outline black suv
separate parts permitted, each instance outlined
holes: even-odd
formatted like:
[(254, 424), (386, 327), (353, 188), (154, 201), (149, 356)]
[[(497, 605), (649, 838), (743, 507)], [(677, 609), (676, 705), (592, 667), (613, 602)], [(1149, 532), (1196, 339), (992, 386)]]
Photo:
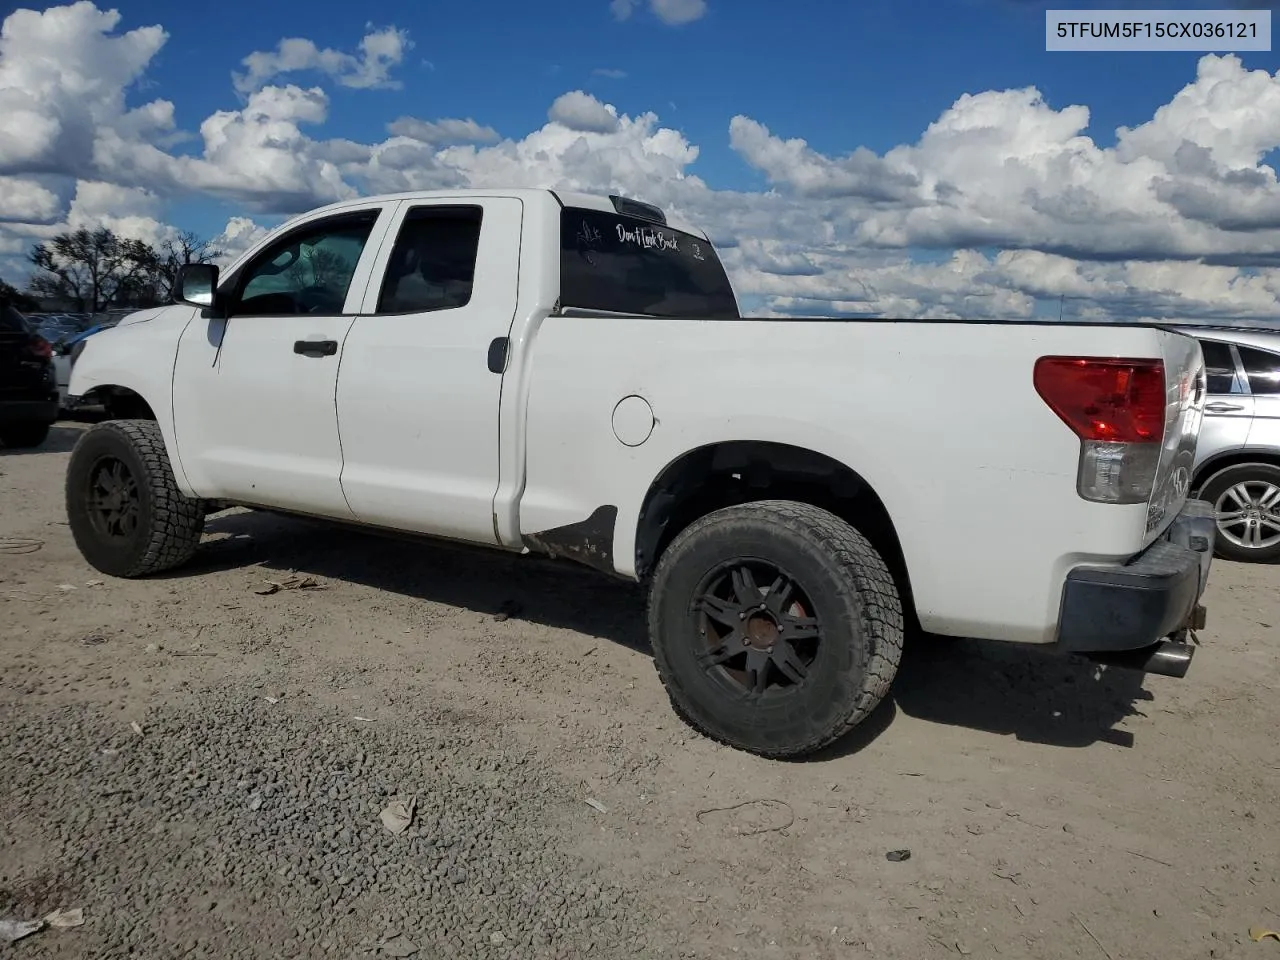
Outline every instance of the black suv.
[(58, 419), (59, 399), (50, 343), (32, 330), (25, 318), (8, 302), (0, 299), (0, 446), (15, 448), (37, 447), (45, 441), (51, 426)]

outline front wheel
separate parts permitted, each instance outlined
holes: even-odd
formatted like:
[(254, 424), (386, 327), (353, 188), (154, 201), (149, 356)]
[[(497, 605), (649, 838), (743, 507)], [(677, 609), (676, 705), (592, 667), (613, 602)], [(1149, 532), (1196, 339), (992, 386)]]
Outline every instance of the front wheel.
[(902, 606), (896, 585), (881, 556), (861, 533), (830, 512), (796, 501), (761, 501), (713, 511), (684, 529), (665, 551), (655, 573), (649, 600), (649, 632), (657, 669), (677, 711), (702, 732), (731, 746), (769, 757), (795, 757), (809, 754), (835, 741), (866, 718), (887, 694), (901, 657), (904, 630)]
[(1223, 559), (1246, 562), (1269, 562), (1280, 560), (1280, 467), (1264, 463), (1248, 463), (1229, 467), (1214, 475), (1203, 487), (1200, 497), (1214, 505), (1216, 521), (1215, 553)]
[(205, 512), (203, 501), (188, 498), (178, 490), (158, 423), (148, 420), (111, 420), (97, 424), (84, 433), (73, 450), (67, 472), (65, 492), (67, 514), (73, 538), (82, 555), (94, 568), (113, 577), (132, 578), (175, 568), (193, 557), (202, 534)]

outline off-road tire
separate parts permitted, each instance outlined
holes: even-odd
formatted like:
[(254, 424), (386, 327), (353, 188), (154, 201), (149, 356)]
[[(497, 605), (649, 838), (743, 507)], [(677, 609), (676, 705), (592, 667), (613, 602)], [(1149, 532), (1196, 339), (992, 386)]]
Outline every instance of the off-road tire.
[[(73, 539), (84, 557), (97, 571), (120, 578), (136, 578), (176, 568), (189, 561), (196, 551), (204, 528), (205, 502), (187, 497), (178, 490), (159, 425), (153, 420), (111, 420), (96, 424), (83, 434), (72, 451), (66, 477), (65, 490), (66, 509)], [(94, 525), (89, 508), (90, 483), (95, 467), (108, 457), (124, 463), (136, 483), (139, 502), (139, 520), (134, 534), (123, 540), (108, 538)]]
[[(1280, 487), (1280, 466), (1267, 463), (1246, 463), (1228, 467), (1210, 477), (1197, 496), (1214, 506), (1222, 494), (1238, 483), (1265, 482)], [(1252, 563), (1271, 563), (1280, 561), (1280, 544), (1259, 548), (1246, 548), (1230, 542), (1218, 528), (1215, 537), (1215, 556), (1229, 561)]]
[[(653, 578), (648, 605), (649, 634), (657, 670), (677, 713), (703, 733), (730, 746), (767, 757), (802, 757), (835, 742), (867, 718), (887, 694), (902, 656), (904, 624), (900, 592), (882, 557), (863, 535), (833, 513), (804, 503), (773, 499), (725, 508), (704, 516), (679, 533), (662, 555)], [(707, 641), (699, 632), (695, 610), (701, 584), (719, 566), (745, 560), (762, 561), (786, 573), (811, 601), (821, 635), (811, 674), (775, 702), (750, 702), (734, 694), (697, 660)]]
[(52, 424), (44, 423), (20, 422), (0, 426), (0, 445), (14, 449), (28, 449), (40, 447), (46, 440)]

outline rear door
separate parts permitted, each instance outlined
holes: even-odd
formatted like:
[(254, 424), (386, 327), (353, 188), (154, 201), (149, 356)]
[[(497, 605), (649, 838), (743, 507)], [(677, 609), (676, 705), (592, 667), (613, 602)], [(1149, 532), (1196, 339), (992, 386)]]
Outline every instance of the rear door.
[(403, 201), (374, 267), (362, 310), (347, 335), (337, 387), (337, 410), (343, 457), (342, 490), (355, 516), (363, 522), (480, 543), (497, 544), (492, 503), (499, 483), (499, 407), (506, 353), (498, 349), (510, 333), (517, 302), (523, 204), (516, 198), (488, 198)]
[(1280, 452), (1280, 352), (1273, 352), (1238, 344), (1237, 349), (1254, 404), (1252, 421), (1247, 441), (1250, 448), (1269, 448)]
[(1197, 448), (1197, 464), (1226, 451), (1243, 448), (1248, 440), (1254, 411), (1254, 398), (1249, 395), (1247, 382), (1238, 361), (1233, 343), (1201, 338), (1200, 341), (1206, 364), (1207, 394), (1203, 420)]

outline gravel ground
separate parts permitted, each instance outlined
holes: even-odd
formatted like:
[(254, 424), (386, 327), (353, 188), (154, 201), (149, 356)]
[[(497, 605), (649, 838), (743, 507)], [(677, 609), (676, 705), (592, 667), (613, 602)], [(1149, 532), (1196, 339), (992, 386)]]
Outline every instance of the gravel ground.
[[(405, 938), (427, 956), (523, 957), (592, 955), (607, 944), (639, 950), (635, 913), (622, 906), (624, 889), (600, 882), (573, 859), (544, 844), (548, 808), (562, 796), (530, 754), (488, 742), (466, 718), (437, 709), (409, 710), (396, 721), (372, 727), (286, 698), (274, 704), (214, 690), (195, 694), (188, 709), (168, 711), (137, 733), (114, 724), (99, 710), (76, 703), (33, 714), (6, 708), (0, 746), (11, 781), (22, 785), (8, 798), (6, 814), (15, 834), (38, 842), (40, 861), (58, 865), (55, 874), (34, 875), (0, 895), (0, 913), (37, 915), (53, 901), (94, 905), (95, 919), (74, 947), (95, 956), (124, 947), (147, 956), (166, 955), (181, 943), (193, 945), (187, 956), (324, 956), (371, 952), (388, 939)], [(394, 799), (414, 800), (415, 819), (406, 831), (394, 836), (380, 823), (379, 811)]]
[[(1249, 926), (1280, 928), (1280, 780), (1276, 743), (1280, 568), (1216, 564), (1203, 647), (1185, 681), (1103, 670), (1027, 650), (957, 641), (910, 647), (891, 699), (847, 741), (808, 763), (769, 763), (696, 736), (671, 713), (643, 639), (641, 592), (575, 568), (445, 547), (404, 544), (241, 510), (213, 516), (196, 562), (174, 575), (129, 582), (101, 578), (78, 557), (65, 526), (60, 481), (80, 424), (62, 423), (40, 453), (0, 452), (0, 919), (37, 919), (56, 909), (83, 908), (83, 926), (38, 931), (8, 949), (26, 957), (798, 957), (1258, 958), (1280, 954), (1280, 943), (1250, 941)], [(393, 835), (379, 816), (395, 800), (414, 803), (412, 826)], [(885, 853), (905, 847), (912, 857), (895, 863)]]

